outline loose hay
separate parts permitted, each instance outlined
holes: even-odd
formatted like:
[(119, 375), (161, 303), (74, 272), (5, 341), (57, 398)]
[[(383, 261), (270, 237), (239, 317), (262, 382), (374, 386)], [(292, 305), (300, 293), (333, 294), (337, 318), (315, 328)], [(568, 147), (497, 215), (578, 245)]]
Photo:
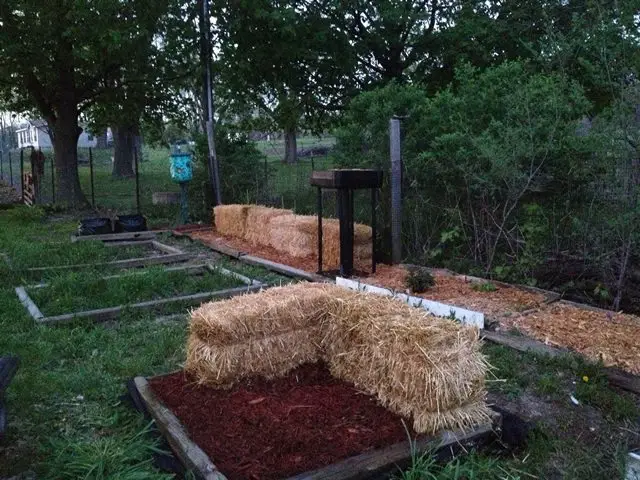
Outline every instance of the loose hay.
[(294, 215), (291, 210), (273, 208), (255, 205), (251, 205), (248, 209), (244, 239), (251, 243), (261, 245), (269, 245), (270, 237), (271, 221), (276, 218), (283, 216)]
[(245, 236), (245, 232), (247, 219), (247, 214), (250, 207), (247, 205), (234, 204), (230, 205), (222, 205), (214, 207), (213, 211), (215, 228), (220, 234), (225, 235), (242, 238)]
[(488, 366), (481, 353), (477, 330), (431, 316), (425, 312), (392, 299), (346, 290), (334, 285), (296, 284), (202, 306), (193, 312), (186, 367), (200, 382), (225, 386), (250, 375), (281, 376), (301, 363), (325, 359), (333, 375), (377, 397), (383, 405), (398, 414), (412, 418), (416, 432), (432, 433), (443, 428), (465, 428), (489, 420), (489, 412), (484, 402), (486, 393), (484, 379)]

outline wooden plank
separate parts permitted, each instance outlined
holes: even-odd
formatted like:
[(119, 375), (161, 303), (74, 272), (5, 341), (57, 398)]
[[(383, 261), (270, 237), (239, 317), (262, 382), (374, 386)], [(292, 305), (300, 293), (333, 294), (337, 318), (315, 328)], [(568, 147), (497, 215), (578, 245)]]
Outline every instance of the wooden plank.
[(254, 285), (258, 286), (262, 284), (261, 282), (252, 279), (236, 272), (227, 269), (222, 267), (216, 266), (211, 264), (207, 264), (207, 268), (212, 272), (218, 272), (226, 276), (237, 279), (237, 280), (241, 281), (247, 285)]
[(155, 249), (163, 252), (169, 254), (181, 254), (186, 253), (181, 250), (175, 247), (164, 244), (155, 240), (152, 240), (151, 243)]
[[(168, 267), (163, 269), (163, 272), (178, 272), (183, 271), (188, 275), (195, 275), (204, 274), (207, 270), (207, 264), (199, 264), (197, 265), (192, 265), (173, 267)], [(118, 274), (104, 276), (100, 279), (107, 280), (128, 277), (134, 275), (148, 275), (150, 272), (144, 269), (142, 270), (131, 271), (125, 274)], [(48, 287), (49, 283), (41, 283), (27, 286), (24, 289), (39, 289)]]
[(172, 297), (156, 300), (141, 302), (129, 305), (121, 305), (107, 308), (91, 310), (68, 314), (40, 318), (37, 322), (45, 324), (62, 324), (71, 322), (79, 318), (89, 318), (95, 321), (106, 321), (117, 317), (125, 309), (141, 310), (152, 309), (158, 306), (172, 303), (183, 302), (195, 304), (205, 300), (227, 298), (257, 291), (266, 287), (262, 285), (260, 286), (250, 286), (240, 287), (216, 291), (204, 292), (195, 294)]
[[(361, 454), (316, 470), (289, 477), (285, 480), (359, 480), (408, 466), (411, 462), (412, 454), (411, 446), (408, 441), (396, 444), (389, 447)], [(479, 426), (465, 433), (461, 431), (452, 432), (448, 431), (443, 432), (437, 436), (424, 438), (415, 441), (414, 448), (419, 454), (429, 451), (437, 452), (451, 448), (459, 448), (480, 442), (492, 436), (494, 425), (488, 424)]]
[[(185, 428), (170, 410), (154, 395), (147, 382), (143, 377), (135, 377), (134, 382), (146, 407), (178, 457), (186, 467), (205, 478), (225, 479), (224, 474), (217, 469), (209, 457), (189, 437)], [(364, 453), (316, 470), (289, 477), (285, 480), (352, 480), (368, 478), (374, 475), (395, 470), (400, 466), (406, 466), (410, 463), (412, 456), (411, 444), (407, 441), (384, 448)], [(415, 441), (414, 448), (419, 453), (433, 451), (437, 455), (450, 451), (454, 451), (478, 444), (492, 437), (494, 430), (500, 426), (501, 418), (499, 414), (494, 414), (493, 423), (478, 426), (466, 432), (458, 431), (445, 431), (434, 437), (426, 437)], [(206, 475), (218, 475), (210, 478)]]
[[(528, 352), (555, 357), (570, 354), (581, 355), (580, 353), (547, 345), (541, 342), (526, 336), (516, 336), (487, 331), (482, 331), (482, 337), (490, 342), (502, 345), (523, 352)], [(602, 370), (607, 377), (610, 384), (619, 388), (638, 394), (640, 394), (640, 377), (613, 367), (607, 367)]]
[(34, 320), (39, 320), (45, 317), (41, 312), (37, 306), (30, 297), (26, 291), (25, 287), (16, 287), (15, 291), (19, 299), (22, 304), (26, 308)]
[(311, 273), (286, 265), (270, 261), (262, 258), (249, 255), (242, 255), (239, 260), (246, 263), (263, 267), (275, 272), (283, 274), (290, 277), (298, 278), (312, 282), (331, 282), (331, 280), (320, 275)]
[(207, 243), (201, 242), (210, 249), (236, 259), (238, 259), (246, 253), (241, 252), (225, 245), (216, 243)]
[(17, 371), (19, 366), (19, 361), (18, 357), (14, 356), (7, 356), (3, 357), (0, 357), (0, 401), (4, 393)]
[(40, 271), (58, 270), (81, 269), (90, 267), (105, 266), (110, 266), (118, 268), (132, 268), (152, 265), (156, 265), (174, 263), (185, 261), (191, 259), (193, 255), (186, 253), (179, 254), (165, 255), (153, 257), (146, 257), (121, 260), (109, 262), (103, 262), (92, 264), (81, 264), (54, 266), (38, 267), (31, 267), (26, 270), (35, 272)]
[(153, 240), (129, 240), (125, 241), (104, 242), (104, 247), (118, 247), (139, 246), (146, 245), (153, 246)]
[(148, 240), (156, 238), (156, 234), (170, 231), (168, 230), (158, 230), (154, 231), (134, 232), (112, 233), (114, 234), (87, 235), (71, 235), (71, 242), (86, 241), (101, 241), (106, 242), (128, 240)]
[(185, 429), (173, 413), (159, 401), (151, 389), (146, 379), (142, 377), (135, 377), (134, 383), (149, 413), (154, 420), (158, 428), (163, 434), (174, 452), (187, 468), (195, 473), (205, 480), (227, 480), (226, 476), (221, 473), (209, 458), (189, 437)]

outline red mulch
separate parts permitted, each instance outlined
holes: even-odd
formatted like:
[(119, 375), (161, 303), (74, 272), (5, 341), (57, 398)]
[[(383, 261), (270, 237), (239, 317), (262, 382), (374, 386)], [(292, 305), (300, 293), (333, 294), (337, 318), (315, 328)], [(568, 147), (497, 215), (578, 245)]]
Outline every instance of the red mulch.
[[(316, 256), (298, 257), (294, 257), (283, 253), (271, 247), (256, 245), (236, 237), (224, 236), (211, 229), (207, 231), (197, 231), (189, 234), (191, 238), (212, 246), (221, 245), (229, 247), (240, 252), (249, 254), (306, 271), (312, 273), (316, 273), (318, 269), (318, 261)], [(355, 268), (361, 271), (368, 272), (372, 269), (370, 264), (360, 264), (360, 262), (355, 262)], [(329, 271), (333, 269), (337, 269), (340, 265), (330, 265), (325, 262), (323, 266), (323, 271)]]
[[(375, 398), (358, 391), (352, 385), (333, 378), (324, 364), (307, 364), (293, 371), (285, 377), (270, 381), (256, 378), (227, 390), (196, 385), (182, 372), (150, 380), (150, 385), (164, 404), (171, 409), (188, 431), (190, 438), (204, 450), (216, 466), (231, 480), (279, 479), (323, 467), (354, 455), (407, 440), (407, 432), (400, 418), (379, 405)], [(410, 429), (409, 434), (415, 439), (415, 433)]]

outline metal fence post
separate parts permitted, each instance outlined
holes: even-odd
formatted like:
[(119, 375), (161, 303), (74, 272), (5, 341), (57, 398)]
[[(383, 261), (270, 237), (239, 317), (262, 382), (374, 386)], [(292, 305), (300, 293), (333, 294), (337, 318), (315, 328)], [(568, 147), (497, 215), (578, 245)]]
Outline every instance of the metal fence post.
[(22, 147), (20, 150), (20, 170), (21, 192), (21, 202), (24, 203), (24, 150)]
[(13, 176), (12, 165), (11, 151), (8, 152), (9, 166), (10, 184), (12, 186), (14, 186)]
[(389, 123), (391, 167), (391, 226), (392, 248), (392, 263), (397, 264), (402, 261), (402, 239), (401, 235), (402, 223), (402, 194), (401, 190), (402, 168), (401, 153), (400, 120), (396, 118), (392, 118)]
[(51, 177), (52, 197), (52, 203), (55, 203), (55, 157), (54, 157), (52, 158), (51, 159)]
[(93, 158), (92, 149), (93, 148), (89, 147), (89, 160), (90, 176), (91, 198), (91, 202), (93, 209), (96, 206), (95, 201), (94, 178)]
[(138, 155), (137, 148), (134, 147), (134, 155), (135, 173), (135, 177), (136, 199), (136, 203), (137, 213), (140, 214), (140, 195), (139, 174), (139, 170)]

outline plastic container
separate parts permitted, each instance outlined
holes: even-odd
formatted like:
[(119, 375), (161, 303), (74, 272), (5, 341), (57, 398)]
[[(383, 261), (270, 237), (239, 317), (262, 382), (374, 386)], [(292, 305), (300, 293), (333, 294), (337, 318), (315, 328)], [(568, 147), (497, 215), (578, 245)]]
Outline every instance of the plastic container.
[(192, 153), (186, 150), (187, 145), (183, 144), (176, 144), (171, 147), (170, 164), (170, 174), (173, 181), (179, 183), (183, 183), (191, 181), (193, 177), (192, 158)]
[(117, 217), (114, 223), (114, 229), (116, 233), (131, 232), (136, 232), (147, 231), (147, 226), (146, 219), (143, 215), (135, 214), (133, 215), (121, 215)]
[(79, 236), (94, 235), (109, 234), (113, 233), (113, 227), (112, 222), (110, 218), (89, 218), (87, 219), (82, 219), (78, 227), (77, 231)]

